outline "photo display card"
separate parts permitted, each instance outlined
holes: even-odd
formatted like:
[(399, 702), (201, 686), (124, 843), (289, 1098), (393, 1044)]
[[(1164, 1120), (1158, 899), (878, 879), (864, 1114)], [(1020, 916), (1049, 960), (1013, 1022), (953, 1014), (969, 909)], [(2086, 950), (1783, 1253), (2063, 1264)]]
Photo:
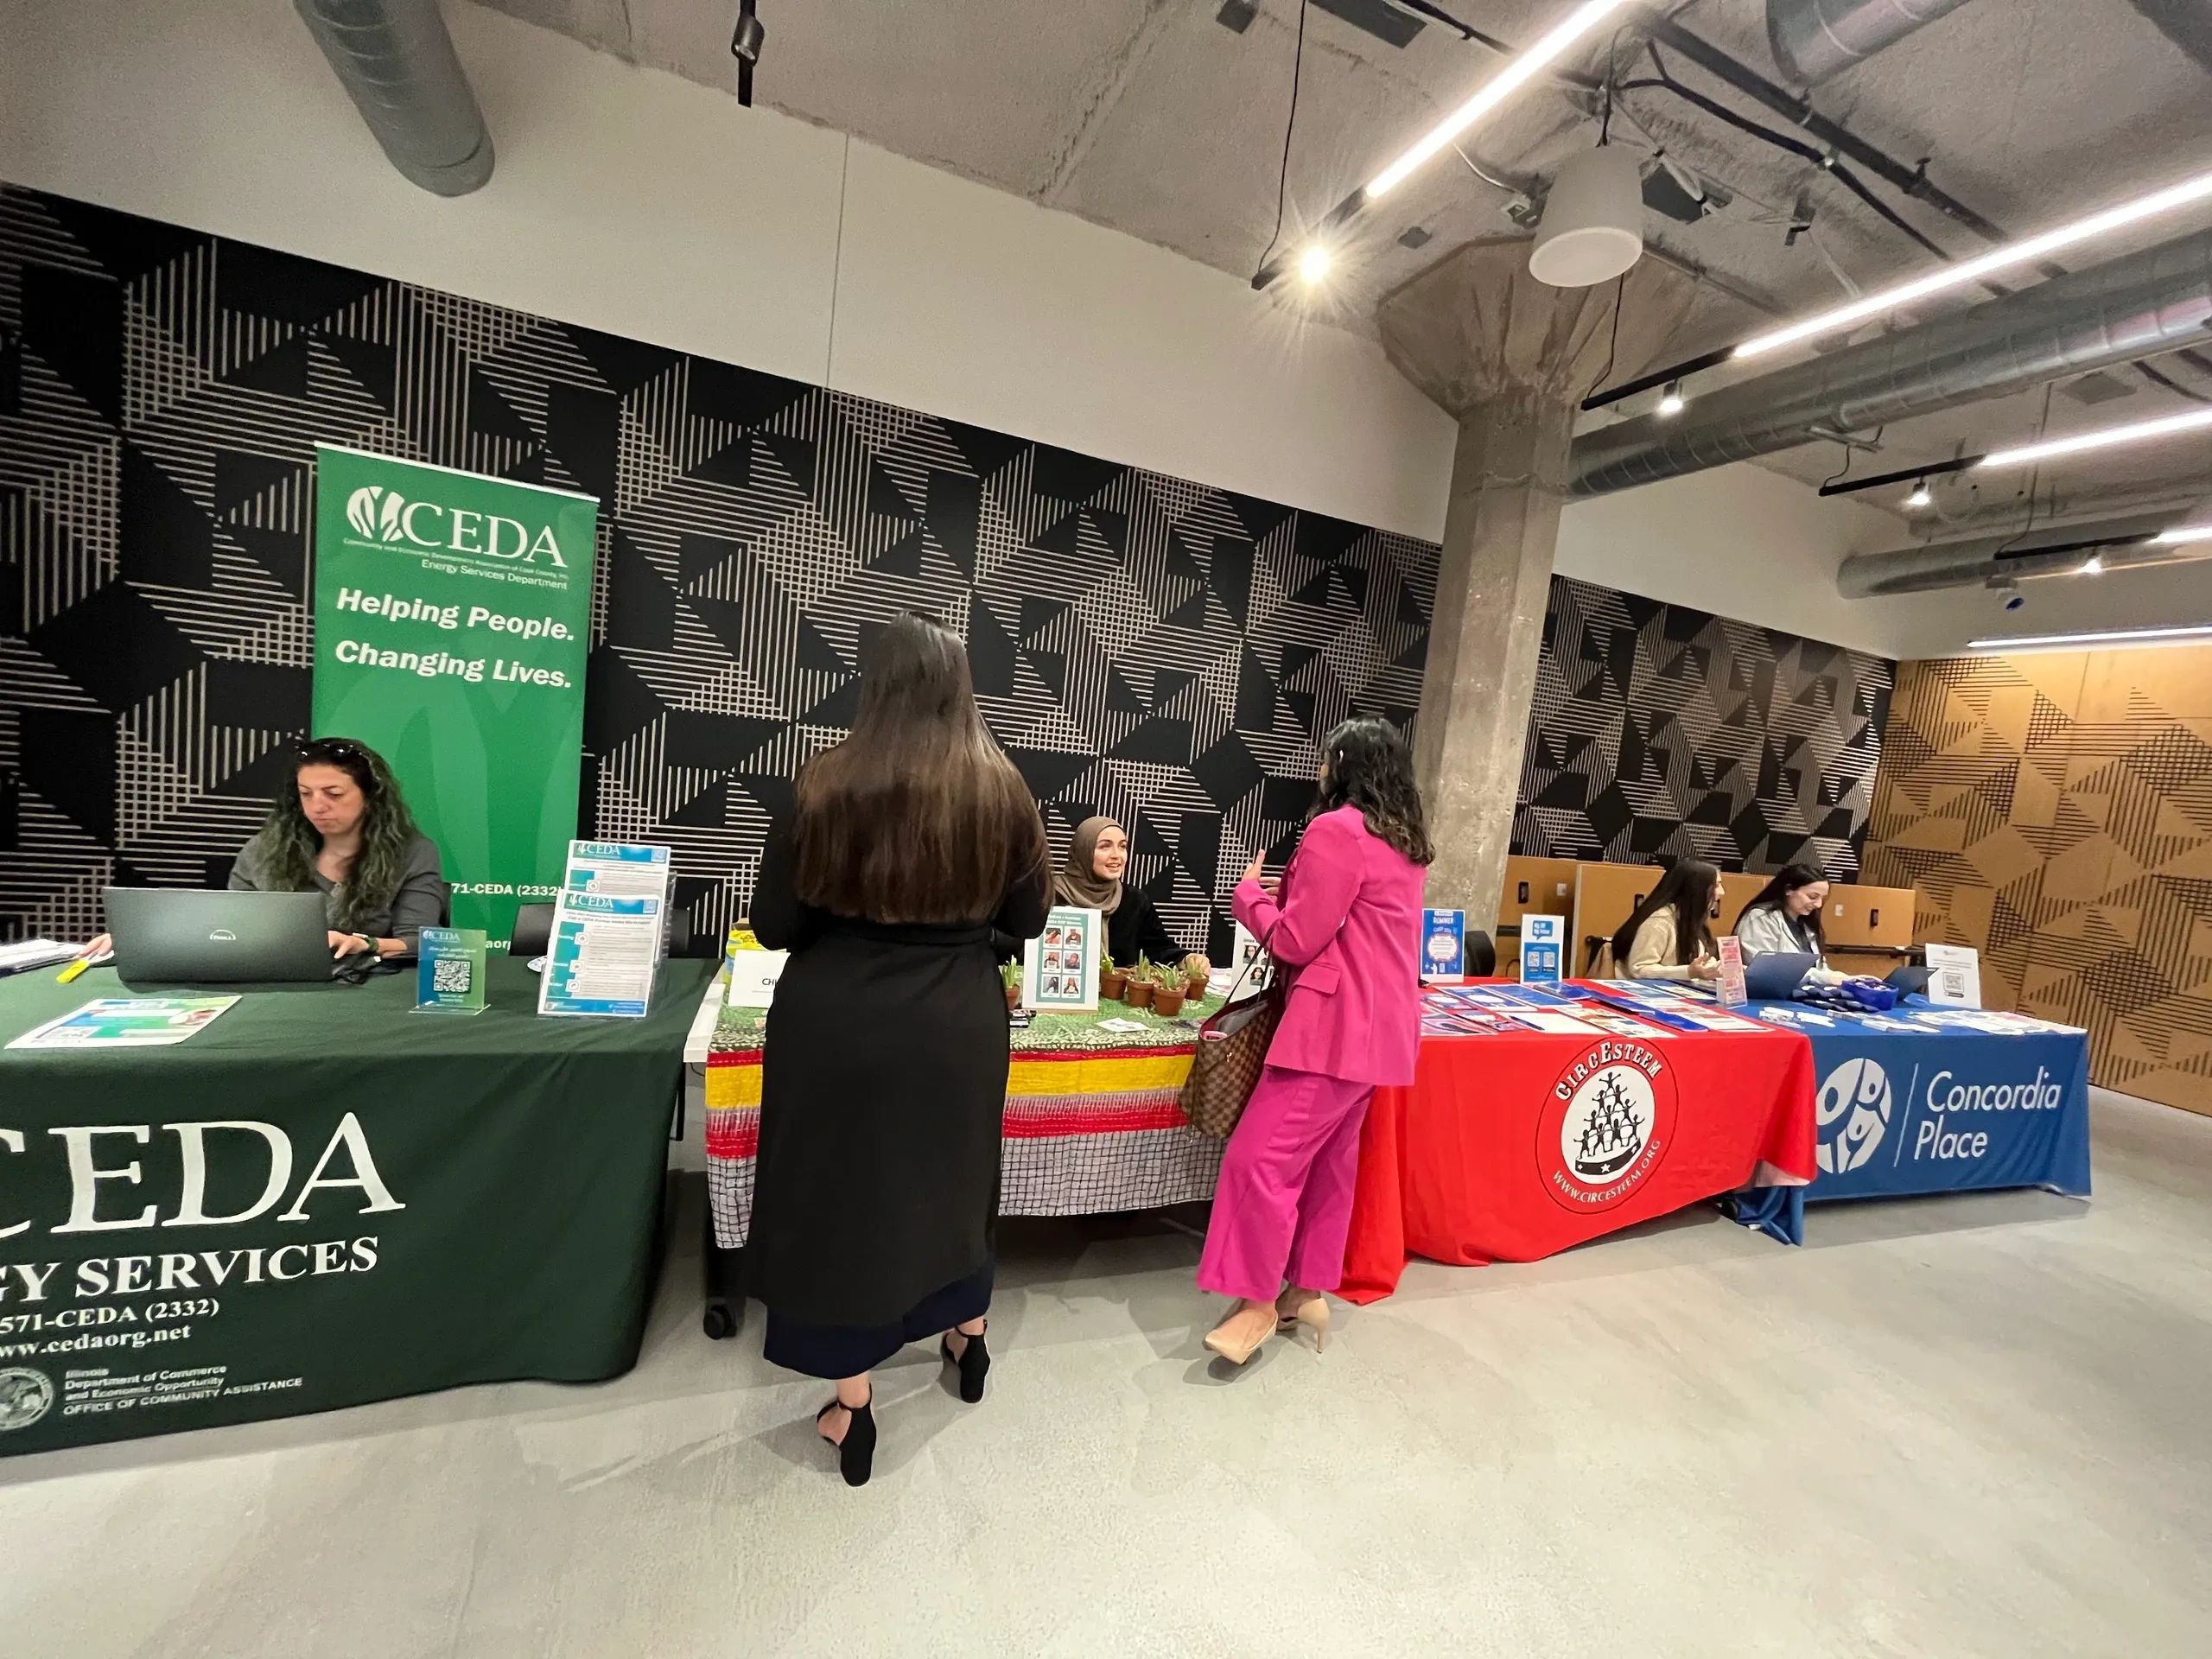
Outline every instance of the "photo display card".
[(1055, 906), (1050, 912), (1043, 935), (1026, 944), (1022, 1005), (1041, 1013), (1094, 1012), (1098, 1006), (1098, 976), (1104, 936), (1103, 914), (1098, 910)]

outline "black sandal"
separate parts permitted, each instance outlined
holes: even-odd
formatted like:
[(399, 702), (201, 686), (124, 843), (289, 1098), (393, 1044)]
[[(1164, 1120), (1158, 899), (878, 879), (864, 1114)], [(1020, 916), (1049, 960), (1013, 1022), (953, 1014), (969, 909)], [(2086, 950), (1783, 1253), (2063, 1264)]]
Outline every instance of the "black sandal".
[(831, 1443), (837, 1452), (841, 1474), (849, 1488), (864, 1485), (870, 1478), (877, 1435), (872, 1411), (872, 1399), (856, 1407), (844, 1406), (844, 1402), (835, 1398), (817, 1414), (817, 1433), (823, 1421), (830, 1412), (842, 1407), (849, 1413), (849, 1430), (842, 1441)]
[(976, 1403), (982, 1401), (990, 1360), (983, 1332), (970, 1336), (963, 1332), (965, 1345), (961, 1354), (956, 1357), (950, 1347), (950, 1332), (941, 1339), (941, 1353), (945, 1363), (955, 1365), (958, 1369), (960, 1398), (966, 1403)]

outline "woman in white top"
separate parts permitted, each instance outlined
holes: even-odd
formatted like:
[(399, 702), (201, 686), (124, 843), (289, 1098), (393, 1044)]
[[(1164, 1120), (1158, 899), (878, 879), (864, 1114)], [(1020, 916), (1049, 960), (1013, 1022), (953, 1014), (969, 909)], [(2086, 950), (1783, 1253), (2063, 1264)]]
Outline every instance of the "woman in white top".
[(1669, 869), (1611, 941), (1618, 977), (1707, 982), (1718, 976), (1717, 945), (1710, 923), (1717, 897), (1719, 872), (1715, 865), (1700, 859), (1683, 859)]
[(1817, 984), (1839, 984), (1848, 976), (1827, 967), (1821, 915), (1829, 890), (1828, 880), (1809, 866), (1796, 862), (1783, 868), (1738, 916), (1736, 931), (1745, 963), (1768, 953), (1809, 954), (1815, 959), (1806, 982)]

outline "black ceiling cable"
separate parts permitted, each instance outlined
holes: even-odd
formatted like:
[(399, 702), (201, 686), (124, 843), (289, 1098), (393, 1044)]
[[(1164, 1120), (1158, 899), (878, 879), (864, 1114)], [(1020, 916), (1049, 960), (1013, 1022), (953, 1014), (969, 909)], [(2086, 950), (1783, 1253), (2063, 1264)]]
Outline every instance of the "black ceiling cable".
[(1258, 264), (1258, 270), (1263, 270), (1281, 237), (1285, 212), (1287, 176), (1302, 70), (1303, 40), (1309, 0), (1300, 0), (1291, 95), (1282, 146), (1276, 212), (1273, 232)]

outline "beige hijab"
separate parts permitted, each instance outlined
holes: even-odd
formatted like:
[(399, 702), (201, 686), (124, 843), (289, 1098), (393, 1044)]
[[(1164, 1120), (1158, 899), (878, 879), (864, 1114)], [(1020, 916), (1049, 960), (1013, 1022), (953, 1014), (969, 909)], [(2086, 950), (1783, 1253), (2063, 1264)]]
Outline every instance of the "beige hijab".
[(1084, 821), (1075, 831), (1067, 860), (1055, 878), (1055, 902), (1077, 908), (1095, 909), (1109, 915), (1116, 910), (1122, 893), (1122, 881), (1096, 874), (1095, 860), (1097, 842), (1107, 829), (1122, 829), (1116, 820), (1100, 815)]

